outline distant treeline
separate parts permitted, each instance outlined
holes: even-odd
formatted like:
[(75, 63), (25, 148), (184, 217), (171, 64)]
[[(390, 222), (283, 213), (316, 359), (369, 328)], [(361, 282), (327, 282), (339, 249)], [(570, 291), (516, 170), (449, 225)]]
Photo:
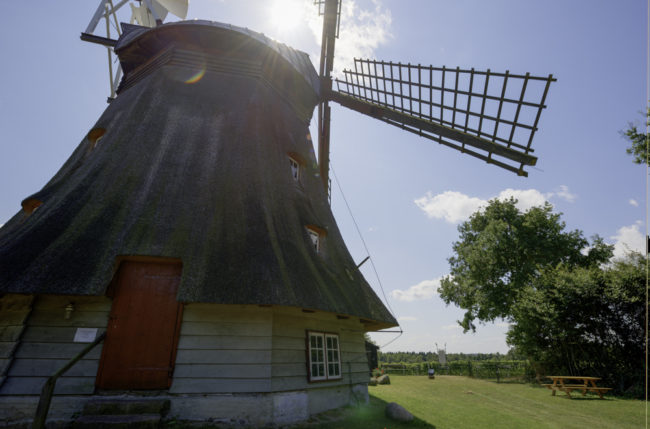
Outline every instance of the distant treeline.
[[(380, 363), (412, 363), (435, 362), (439, 362), (438, 352), (384, 352), (378, 351), (378, 359)], [(523, 360), (521, 356), (516, 356), (513, 350), (506, 354), (496, 353), (447, 353), (446, 358), (447, 362), (464, 361), (488, 361), (511, 360)]]
[(380, 362), (379, 369), (385, 373), (391, 374), (410, 375), (427, 375), (430, 369), (434, 370), (435, 375), (450, 375), (465, 376), (486, 379), (494, 379), (497, 381), (531, 381), (535, 379), (535, 371), (527, 360), (469, 360), (459, 360), (449, 361), (445, 364), (440, 364), (437, 360), (431, 361), (407, 363), (403, 362), (395, 363), (390, 363)]

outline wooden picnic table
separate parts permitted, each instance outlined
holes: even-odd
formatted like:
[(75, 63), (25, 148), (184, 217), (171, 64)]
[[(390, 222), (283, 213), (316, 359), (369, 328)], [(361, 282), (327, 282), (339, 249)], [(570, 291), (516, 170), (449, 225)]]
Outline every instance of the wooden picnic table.
[(547, 376), (554, 381), (552, 384), (541, 384), (544, 386), (552, 390), (552, 395), (555, 396), (557, 390), (565, 392), (570, 399), (572, 390), (580, 390), (583, 396), (585, 395), (587, 391), (596, 392), (601, 399), (604, 399), (602, 394), (612, 389), (611, 388), (603, 387), (599, 387), (596, 385), (596, 381), (600, 380), (600, 377), (576, 376)]

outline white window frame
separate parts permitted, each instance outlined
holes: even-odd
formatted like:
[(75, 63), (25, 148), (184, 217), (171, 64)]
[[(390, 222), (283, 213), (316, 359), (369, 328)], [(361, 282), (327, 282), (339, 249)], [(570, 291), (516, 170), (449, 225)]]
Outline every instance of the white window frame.
[(329, 379), (338, 379), (342, 378), (340, 356), (340, 343), (339, 336), (335, 334), (329, 334), (325, 333), (325, 343), (327, 367), (326, 372)]
[(311, 241), (312, 246), (317, 253), (320, 253), (321, 248), (320, 237), (321, 236), (319, 232), (312, 228), (308, 227), (307, 228), (308, 234)]
[(342, 379), (341, 363), (340, 358), (340, 340), (338, 334), (315, 331), (307, 331), (308, 378), (310, 382), (317, 381), (337, 380)]
[(300, 182), (301, 164), (294, 158), (290, 156), (288, 156), (291, 170), (292, 177), (295, 181), (299, 183)]

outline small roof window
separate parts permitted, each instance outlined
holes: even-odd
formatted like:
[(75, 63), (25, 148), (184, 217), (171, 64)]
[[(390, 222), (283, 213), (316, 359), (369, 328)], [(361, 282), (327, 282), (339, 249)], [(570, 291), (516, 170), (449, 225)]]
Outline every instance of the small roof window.
[(327, 231), (320, 227), (313, 225), (306, 225), (306, 229), (310, 240), (314, 250), (318, 253), (322, 253), (324, 241), (324, 237), (327, 235)]
[(97, 127), (98, 128), (94, 128), (88, 133), (87, 137), (91, 144), (91, 149), (94, 149), (97, 145), (99, 141), (104, 135), (106, 133), (106, 129), (105, 128)]
[(312, 245), (314, 249), (317, 253), (320, 252), (320, 236), (318, 232), (310, 228), (307, 228), (310, 239), (311, 239)]
[(300, 180), (300, 164), (297, 160), (290, 156), (289, 155), (289, 160), (292, 177), (294, 181), (299, 182)]
[(21, 203), (23, 210), (27, 215), (31, 214), (35, 211), (42, 205), (42, 201), (35, 198), (27, 198)]

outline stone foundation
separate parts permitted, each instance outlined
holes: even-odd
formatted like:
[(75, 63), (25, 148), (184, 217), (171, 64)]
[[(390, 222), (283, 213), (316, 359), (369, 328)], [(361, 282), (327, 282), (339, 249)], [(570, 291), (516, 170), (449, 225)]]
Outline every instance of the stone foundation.
[[(260, 426), (269, 425), (286, 425), (306, 420), (312, 415), (350, 404), (354, 405), (367, 402), (368, 398), (367, 386), (362, 384), (285, 392), (264, 393), (202, 394), (172, 395), (166, 394), (156, 395), (157, 398), (171, 400), (171, 406), (167, 418), (185, 421), (225, 423), (227, 424)], [(39, 396), (0, 396), (0, 427), (19, 425), (30, 427), (39, 400)], [(48, 415), (48, 426), (70, 421), (80, 414), (86, 402), (92, 399), (116, 399), (143, 398), (139, 395), (101, 396), (96, 395), (68, 395), (54, 397)]]

